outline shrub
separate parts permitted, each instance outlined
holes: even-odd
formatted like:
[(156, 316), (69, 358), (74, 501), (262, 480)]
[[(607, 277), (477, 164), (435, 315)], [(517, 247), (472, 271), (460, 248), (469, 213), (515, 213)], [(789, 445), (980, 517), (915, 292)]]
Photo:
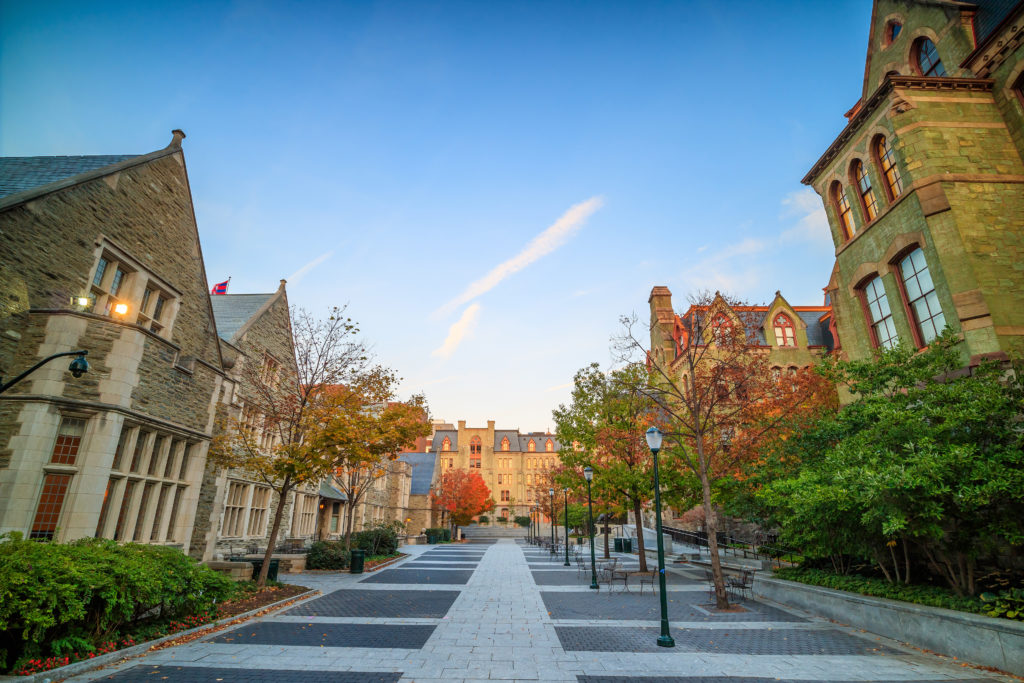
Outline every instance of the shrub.
[(13, 534), (0, 538), (0, 653), (0, 670), (23, 658), (59, 655), (66, 650), (95, 648), (126, 625), (145, 620), (179, 618), (212, 610), (217, 602), (231, 596), (234, 591), (233, 581), (199, 564), (176, 548), (133, 544), (120, 545), (108, 539), (85, 539), (68, 544), (22, 540), (19, 535)]
[(353, 538), (353, 543), (356, 547), (365, 551), (369, 556), (380, 555), (390, 555), (396, 553), (399, 543), (397, 523), (383, 524), (379, 523), (372, 528), (356, 533)]
[(317, 541), (312, 544), (307, 554), (306, 565), (307, 569), (342, 570), (348, 568), (350, 557), (344, 543), (340, 541)]
[(529, 527), (531, 524), (531, 520), (529, 516), (515, 516), (514, 520), (515, 524), (521, 527)]
[(489, 523), (490, 519), (487, 515), (481, 515), (478, 517), (478, 521), (480, 524), (484, 524)]

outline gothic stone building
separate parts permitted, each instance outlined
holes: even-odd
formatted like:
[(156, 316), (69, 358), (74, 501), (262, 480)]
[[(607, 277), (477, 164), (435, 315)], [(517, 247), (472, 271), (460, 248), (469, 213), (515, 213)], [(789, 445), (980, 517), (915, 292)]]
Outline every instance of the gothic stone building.
[(175, 130), (172, 142), (164, 149), (138, 156), (29, 157), (0, 159), (0, 375), (10, 378), (52, 353), (81, 349), (88, 351), (89, 371), (77, 380), (67, 372), (67, 359), (51, 362), (0, 396), (0, 531), (19, 531), (29, 537), (66, 540), (92, 536), (189, 547), (196, 501), (225, 376), (206, 280), (181, 141), (185, 134)]
[(1024, 351), (1024, 124), (1024, 3), (1001, 0), (977, 0), (973, 3), (938, 0), (876, 0), (873, 8), (863, 86), (860, 98), (847, 115), (849, 123), (802, 180), (823, 197), (835, 246), (836, 263), (828, 288), (844, 356), (854, 359), (870, 358), (875, 349), (905, 343), (922, 349), (947, 325), (962, 336), (965, 362)]
[(431, 450), (437, 457), (438, 478), (453, 468), (467, 469), (481, 475), (496, 502), (494, 517), (511, 519), (515, 517), (528, 515), (531, 507), (542, 499), (546, 499), (550, 472), (560, 463), (559, 456), (560, 445), (554, 434), (537, 432), (521, 433), (517, 430), (495, 430), (495, 421), (488, 421), (486, 427), (467, 427), (465, 421), (459, 421), (456, 429), (435, 429)]

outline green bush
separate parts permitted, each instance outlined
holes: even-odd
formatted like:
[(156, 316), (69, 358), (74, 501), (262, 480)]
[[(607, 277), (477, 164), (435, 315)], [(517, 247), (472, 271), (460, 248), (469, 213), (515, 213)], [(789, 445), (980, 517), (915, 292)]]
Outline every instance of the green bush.
[(940, 586), (895, 584), (882, 579), (855, 575), (841, 575), (826, 571), (801, 567), (776, 569), (774, 577), (872, 596), (955, 610), (1024, 621), (1024, 591), (1017, 589), (1004, 590), (997, 593), (985, 593), (980, 597), (958, 596), (952, 591)]
[(529, 516), (515, 516), (514, 519), (515, 524), (521, 527), (529, 527), (531, 524), (531, 520)]
[(310, 569), (333, 570), (342, 570), (348, 568), (350, 558), (349, 553), (345, 548), (344, 542), (338, 541), (317, 541), (312, 544), (307, 554), (306, 561), (306, 567)]
[(486, 515), (480, 515), (478, 518), (478, 522), (481, 524), (485, 524), (489, 522), (490, 520), (488, 516)]
[(120, 545), (107, 539), (85, 539), (67, 544), (23, 540), (17, 533), (0, 539), (0, 670), (28, 657), (45, 657), (71, 650), (90, 651), (124, 627), (147, 620), (176, 619), (213, 610), (216, 603), (230, 597), (234, 591), (233, 581), (199, 564), (176, 548), (133, 544)]
[(398, 530), (395, 523), (378, 524), (369, 529), (356, 533), (353, 538), (353, 546), (365, 551), (368, 556), (383, 555), (390, 555), (396, 553), (399, 543)]

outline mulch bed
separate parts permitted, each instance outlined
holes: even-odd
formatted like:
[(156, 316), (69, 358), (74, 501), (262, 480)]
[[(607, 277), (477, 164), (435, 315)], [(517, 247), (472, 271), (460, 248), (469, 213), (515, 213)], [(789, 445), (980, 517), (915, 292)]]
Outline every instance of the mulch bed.
[(287, 584), (279, 586), (268, 586), (246, 598), (224, 602), (218, 608), (218, 618), (231, 617), (309, 591), (309, 588), (301, 586)]

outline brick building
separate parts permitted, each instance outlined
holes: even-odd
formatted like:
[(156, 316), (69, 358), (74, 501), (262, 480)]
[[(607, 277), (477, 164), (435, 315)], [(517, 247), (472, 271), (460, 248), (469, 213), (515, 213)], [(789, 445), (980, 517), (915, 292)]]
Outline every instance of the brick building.
[(168, 147), (145, 155), (0, 158), (0, 374), (9, 378), (51, 353), (87, 349), (90, 371), (76, 380), (67, 371), (67, 360), (49, 363), (0, 396), (0, 531), (19, 531), (31, 537), (67, 540), (92, 536), (189, 547), (194, 512), (218, 403), (222, 402), (226, 378), (211, 307), (181, 141), (185, 135), (176, 130)]
[(1024, 142), (1024, 3), (999, 0), (977, 0), (973, 3), (909, 0), (876, 0), (873, 8), (863, 86), (860, 98), (847, 114), (848, 124), (803, 179), (823, 197), (835, 246), (836, 264), (827, 288), (833, 306), (842, 354), (851, 359), (868, 359), (876, 348), (903, 343), (924, 347), (947, 325), (964, 336), (964, 361), (1024, 351)]
[(467, 427), (465, 421), (459, 421), (457, 427), (452, 429), (441, 428), (435, 429), (430, 451), (437, 457), (437, 478), (443, 476), (444, 472), (453, 468), (466, 469), (479, 473), (490, 490), (496, 505), (493, 516), (500, 519), (528, 515), (530, 508), (542, 498), (547, 499), (550, 471), (560, 464), (559, 453), (561, 446), (554, 434), (543, 432), (521, 433), (517, 430), (496, 430), (494, 421), (488, 421), (486, 427)]

